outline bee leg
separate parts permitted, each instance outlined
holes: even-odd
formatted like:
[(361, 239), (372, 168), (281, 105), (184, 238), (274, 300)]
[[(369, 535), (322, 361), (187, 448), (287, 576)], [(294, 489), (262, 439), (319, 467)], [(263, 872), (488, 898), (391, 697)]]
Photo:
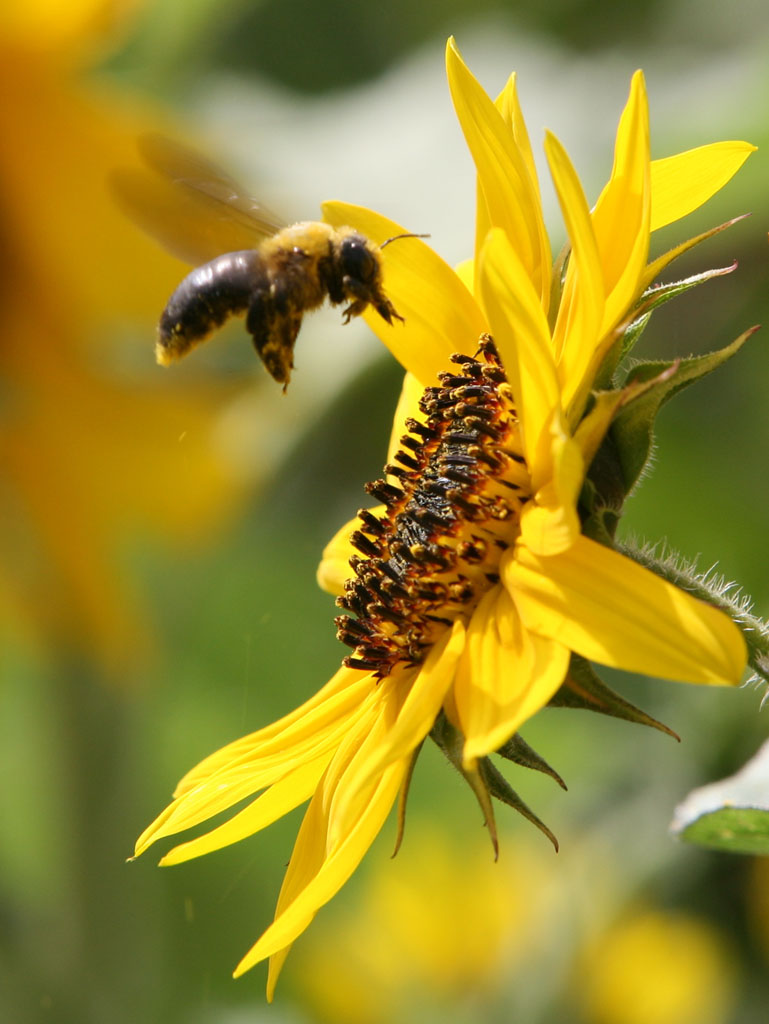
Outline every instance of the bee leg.
[(368, 300), (364, 299), (358, 298), (349, 305), (343, 312), (343, 323), (345, 324), (349, 323), (352, 318), (360, 315), (364, 312), (368, 305)]
[(393, 318), (404, 323), (406, 319), (400, 315), (389, 300), (385, 296), (381, 294), (371, 301), (374, 307), (379, 314), (388, 324), (392, 324)]
[(302, 319), (301, 314), (292, 310), (284, 304), (282, 310), (278, 309), (273, 296), (267, 288), (253, 293), (246, 319), (246, 328), (252, 336), (254, 347), (270, 375), (287, 389), (293, 366), (293, 349)]

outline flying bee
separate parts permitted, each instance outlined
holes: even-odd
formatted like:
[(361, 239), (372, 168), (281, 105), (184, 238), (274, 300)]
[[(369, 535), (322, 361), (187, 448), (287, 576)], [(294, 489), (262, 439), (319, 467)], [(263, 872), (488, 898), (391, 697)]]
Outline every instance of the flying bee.
[(388, 324), (402, 319), (383, 291), (381, 249), (394, 238), (378, 246), (350, 226), (335, 228), (323, 222), (300, 222), (287, 227), (243, 191), (230, 177), (202, 156), (162, 136), (150, 135), (140, 139), (140, 152), (151, 173), (127, 170), (113, 175), (113, 186), (122, 205), (137, 222), (173, 254), (198, 265), (176, 288), (160, 317), (156, 347), (157, 362), (168, 366), (205, 340), (231, 316), (245, 315), (245, 326), (264, 365), (275, 380), (287, 387), (293, 365), (293, 349), (305, 313), (321, 306), (327, 297), (332, 305), (346, 303), (344, 323), (364, 312), (370, 304)]

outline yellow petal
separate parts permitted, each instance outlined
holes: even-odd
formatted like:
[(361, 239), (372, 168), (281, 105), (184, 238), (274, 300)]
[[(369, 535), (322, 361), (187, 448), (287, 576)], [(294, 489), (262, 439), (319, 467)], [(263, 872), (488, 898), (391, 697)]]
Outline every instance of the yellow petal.
[(158, 862), (163, 866), (174, 865), (219, 849), (248, 837), (268, 826), (307, 800), (315, 789), (333, 754), (329, 749), (323, 756), (300, 763), (287, 775), (274, 784), (261, 795), (223, 824), (196, 839), (177, 845)]
[(657, 230), (685, 216), (705, 203), (729, 181), (756, 147), (746, 142), (738, 141), (725, 141), (702, 146), (676, 155), (651, 162), (651, 231)]
[[(480, 336), (487, 328), (481, 312), (470, 293), (451, 268), (420, 238), (408, 238), (392, 242), (383, 252), (384, 290), (405, 323), (396, 321), (390, 326), (371, 308), (363, 315), (368, 325), (405, 368), (414, 374), (424, 386), (435, 386), (437, 373), (447, 368), (449, 355), (455, 351), (474, 352)], [(378, 244), (407, 231), (404, 227), (365, 208), (340, 202), (327, 202), (322, 205), (324, 220), (335, 227), (351, 226)]]
[(347, 830), (355, 816), (352, 810), (352, 802), (356, 800), (374, 778), (393, 762), (409, 757), (424, 739), (432, 727), (443, 703), (445, 695), (453, 681), (455, 668), (465, 644), (465, 627), (459, 619), (434, 644), (424, 663), (416, 669), (406, 670), (403, 687), (393, 675), (385, 681), (400, 691), (398, 698), (392, 700), (387, 715), (382, 715), (382, 735), (368, 737), (349, 765), (343, 799), (339, 795), (335, 799), (329, 829), (329, 842), (335, 843), (339, 834)]
[(521, 515), (521, 536), (526, 545), (537, 554), (553, 555), (565, 550), (572, 545), (580, 533), (581, 527), (576, 508), (577, 499), (585, 473), (585, 465), (579, 446), (564, 432), (560, 417), (555, 416), (551, 426), (551, 455), (549, 479), (537, 489), (533, 501), (526, 504)]
[(401, 447), (401, 439), (407, 432), (406, 421), (409, 417), (424, 421), (426, 417), (420, 412), (419, 403), (424, 393), (424, 387), (418, 379), (411, 373), (406, 372), (394, 416), (387, 456), (387, 462), (393, 462), (397, 452)]
[(455, 266), (455, 272), (460, 279), (471, 293), (475, 294), (475, 260), (470, 258), (461, 262)]
[(698, 600), (613, 550), (581, 536), (569, 550), (550, 558), (537, 556), (520, 544), (503, 558), (501, 576), (514, 600), (524, 623), (534, 632), (557, 639), (585, 657), (605, 665), (673, 680), (717, 684), (738, 684), (746, 664), (746, 647), (740, 631), (725, 614)]
[(278, 731), (272, 726), (235, 742), (207, 758), (186, 777), (181, 793), (140, 836), (136, 843), (135, 856), (139, 855), (158, 839), (190, 828), (226, 809), (259, 790), (278, 782), (289, 774), (297, 764), (323, 756), (334, 749), (366, 710), (366, 700), (376, 693), (373, 674), (342, 668), (332, 681), (338, 688), (340, 679), (347, 682), (346, 687), (327, 692), (328, 686), (319, 692), (326, 697), (319, 701), (318, 695), (281, 721), (288, 724)]
[(465, 648), (458, 667), (454, 693), (458, 724), (465, 738), (463, 757), (466, 766), (499, 748), (529, 718), (546, 703), (561, 684), (568, 668), (569, 650), (556, 641), (532, 634), (523, 625), (511, 599), (502, 587), (496, 587), (485, 594), (469, 622)]
[[(343, 594), (345, 581), (353, 575), (353, 571), (350, 566), (350, 559), (356, 552), (350, 541), (350, 537), (355, 530), (360, 528), (360, 521), (357, 516), (342, 526), (325, 546), (316, 574), (317, 582), (320, 588), (333, 595), (339, 596)], [(380, 510), (386, 506), (378, 506)]]
[[(363, 812), (355, 822), (354, 827), (322, 861), (319, 867), (314, 866), (318, 850), (317, 837), (322, 835), (322, 820), (310, 819), (311, 827), (300, 831), (281, 894), (276, 919), (236, 967), (234, 977), (240, 976), (260, 961), (285, 949), (304, 931), (320, 908), (334, 896), (355, 870), (384, 823), (398, 792), (405, 773), (406, 763), (396, 763), (389, 768), (370, 790)], [(268, 982), (268, 998), (272, 995), (277, 978), (271, 970)], [(302, 862), (303, 870), (294, 875), (291, 869), (295, 861)], [(303, 848), (308, 843), (312, 847), (306, 855)]]
[[(577, 175), (565, 150), (556, 137), (548, 133), (545, 143), (545, 151), (572, 249), (553, 336), (553, 351), (558, 367), (558, 374), (565, 408), (575, 404), (575, 395), (582, 395), (581, 406), (592, 382), (600, 328), (604, 314), (604, 284), (600, 257), (589, 208)], [(573, 421), (579, 418), (581, 407), (569, 418)]]
[[(481, 224), (502, 229), (515, 249), (543, 308), (547, 308), (549, 300), (550, 256), (537, 189), (531, 179), (526, 160), (517, 145), (513, 134), (495, 105), (463, 62), (454, 40), (450, 38), (446, 53), (448, 82), (458, 119), (477, 169), (479, 184), (485, 203), (488, 220), (481, 219)], [(485, 238), (476, 237), (476, 259)]]
[(593, 223), (601, 260), (606, 301), (602, 334), (614, 326), (624, 315), (637, 296), (640, 278), (648, 257), (651, 201), (648, 104), (643, 75), (639, 70), (633, 75), (629, 98), (621, 116), (616, 139), (614, 164), (610, 179), (600, 195), (593, 212)]
[[(509, 78), (504, 88), (495, 101), (495, 105), (500, 112), (505, 123), (511, 130), (518, 151), (527, 168), (530, 180), (538, 199), (540, 195), (536, 165), (525, 121), (517, 93), (517, 76), (514, 72)], [(549, 243), (543, 220), (540, 219), (544, 235), (544, 243), (545, 249), (549, 254)], [(547, 263), (552, 262), (548, 256)]]
[(356, 707), (363, 698), (376, 685), (372, 673), (363, 673), (359, 670), (341, 667), (328, 682), (309, 699), (291, 712), (267, 726), (229, 744), (205, 758), (181, 779), (173, 795), (179, 797), (195, 788), (220, 769), (237, 765), (254, 756), (256, 750), (262, 755), (280, 753), (287, 745), (312, 736), (315, 731), (326, 726)]
[(511, 385), (520, 422), (526, 460), (533, 474), (537, 471), (540, 448), (550, 449), (546, 432), (554, 411), (560, 407), (560, 395), (550, 343), (550, 332), (537, 295), (515, 251), (502, 231), (494, 228), (490, 233), (480, 257), (480, 292), (491, 326), (494, 339)]

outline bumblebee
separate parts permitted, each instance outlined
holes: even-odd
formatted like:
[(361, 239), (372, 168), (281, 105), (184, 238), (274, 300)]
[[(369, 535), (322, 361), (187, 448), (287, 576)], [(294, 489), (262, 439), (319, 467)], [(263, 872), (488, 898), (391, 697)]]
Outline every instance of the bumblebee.
[(201, 264), (184, 278), (170, 298), (159, 320), (156, 355), (159, 364), (170, 365), (205, 340), (230, 317), (245, 314), (245, 324), (258, 354), (271, 376), (286, 388), (292, 371), (294, 346), (305, 313), (321, 306), (327, 297), (332, 305), (345, 303), (344, 324), (371, 305), (388, 324), (402, 319), (382, 290), (381, 248), (350, 227), (334, 228), (322, 222), (300, 222), (287, 227), (252, 199), (226, 174), (202, 156), (164, 137), (152, 135), (140, 139), (140, 151), (151, 173), (125, 171), (112, 177), (115, 192), (129, 215), (173, 253), (188, 262)]

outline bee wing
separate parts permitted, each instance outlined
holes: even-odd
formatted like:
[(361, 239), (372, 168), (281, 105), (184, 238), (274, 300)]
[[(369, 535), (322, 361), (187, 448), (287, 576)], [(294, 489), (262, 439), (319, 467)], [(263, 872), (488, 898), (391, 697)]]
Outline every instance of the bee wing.
[(139, 150), (147, 169), (122, 169), (113, 173), (111, 183), (116, 198), (127, 214), (174, 255), (191, 264), (204, 263), (224, 253), (256, 247), (262, 239), (278, 232), (286, 223), (263, 207), (222, 170), (198, 152), (160, 135), (145, 135), (139, 139)]

